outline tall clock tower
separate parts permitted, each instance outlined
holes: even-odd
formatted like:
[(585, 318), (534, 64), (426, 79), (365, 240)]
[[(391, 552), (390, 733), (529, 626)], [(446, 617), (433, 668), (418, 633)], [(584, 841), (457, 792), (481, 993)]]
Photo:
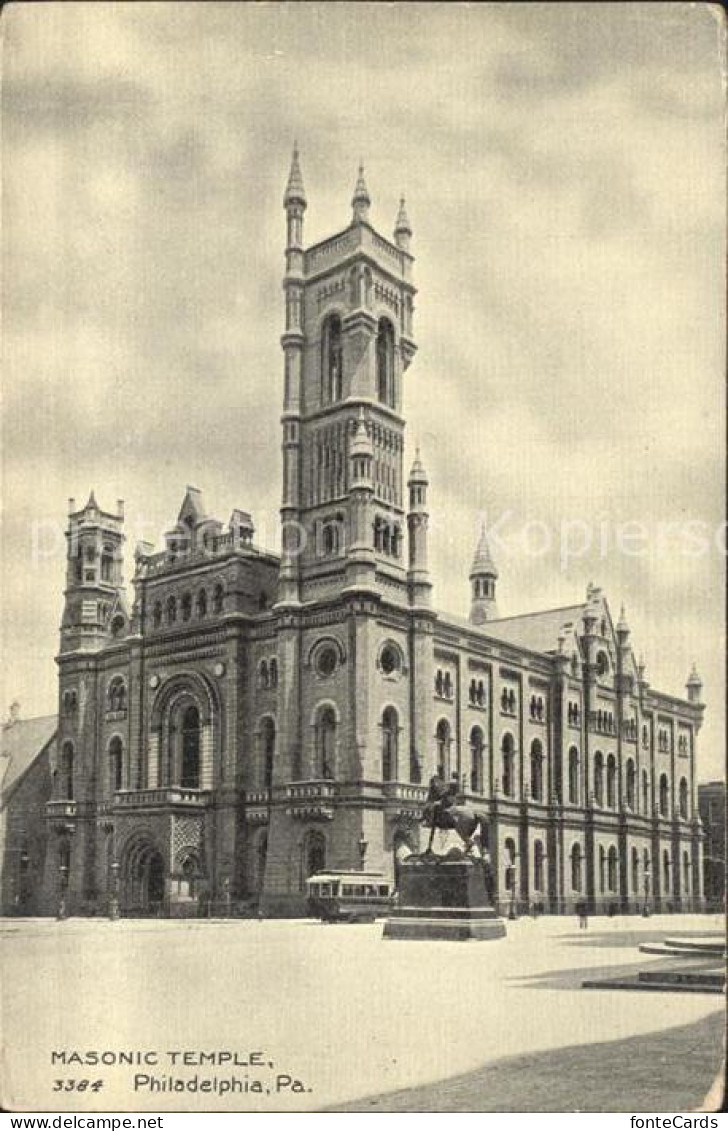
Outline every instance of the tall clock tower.
[(285, 292), (283, 451), (282, 560), (279, 601), (283, 606), (320, 600), (343, 589), (385, 588), (390, 598), (407, 602), (402, 395), (403, 376), (416, 350), (412, 335), (413, 300), (411, 230), (402, 200), (391, 241), (376, 232), (370, 220), (371, 203), (361, 166), (353, 194), (350, 224), (319, 244), (304, 248), (303, 232), (306, 195), (296, 149), (284, 198), (287, 221)]

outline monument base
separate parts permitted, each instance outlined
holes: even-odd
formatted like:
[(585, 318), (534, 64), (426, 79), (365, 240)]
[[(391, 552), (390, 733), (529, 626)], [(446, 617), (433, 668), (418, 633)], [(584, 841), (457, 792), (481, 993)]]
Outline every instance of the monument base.
[(482, 861), (471, 858), (426, 854), (407, 858), (400, 866), (397, 906), (385, 923), (383, 937), (390, 939), (421, 940), (478, 941), (504, 937), (506, 933), (505, 923), (497, 914), (488, 897), (485, 867)]

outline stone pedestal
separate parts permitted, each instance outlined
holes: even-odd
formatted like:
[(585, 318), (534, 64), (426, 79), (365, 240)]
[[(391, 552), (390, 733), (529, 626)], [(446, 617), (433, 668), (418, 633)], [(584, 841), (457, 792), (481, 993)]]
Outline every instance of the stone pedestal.
[(384, 938), (398, 939), (453, 940), (482, 940), (500, 938), (506, 935), (505, 924), (489, 902), (486, 886), (485, 870), (482, 861), (469, 858), (457, 859), (426, 854), (409, 856), (400, 866), (397, 906), (385, 923)]

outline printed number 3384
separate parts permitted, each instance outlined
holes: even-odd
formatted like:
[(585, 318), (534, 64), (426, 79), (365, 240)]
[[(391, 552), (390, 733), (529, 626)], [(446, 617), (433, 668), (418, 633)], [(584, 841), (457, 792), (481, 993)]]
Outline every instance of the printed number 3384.
[(73, 1091), (82, 1092), (89, 1090), (96, 1092), (100, 1090), (103, 1086), (103, 1080), (92, 1081), (87, 1079), (76, 1080), (72, 1079), (56, 1079), (53, 1090), (56, 1092), (62, 1091), (69, 1092)]

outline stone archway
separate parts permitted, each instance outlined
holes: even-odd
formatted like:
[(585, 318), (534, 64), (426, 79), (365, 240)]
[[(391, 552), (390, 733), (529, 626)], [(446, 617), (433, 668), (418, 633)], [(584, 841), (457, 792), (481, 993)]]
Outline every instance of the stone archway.
[(121, 866), (121, 909), (124, 914), (130, 916), (150, 916), (163, 914), (166, 909), (166, 885), (167, 871), (163, 854), (150, 838), (138, 838), (131, 841), (126, 847), (122, 855)]

